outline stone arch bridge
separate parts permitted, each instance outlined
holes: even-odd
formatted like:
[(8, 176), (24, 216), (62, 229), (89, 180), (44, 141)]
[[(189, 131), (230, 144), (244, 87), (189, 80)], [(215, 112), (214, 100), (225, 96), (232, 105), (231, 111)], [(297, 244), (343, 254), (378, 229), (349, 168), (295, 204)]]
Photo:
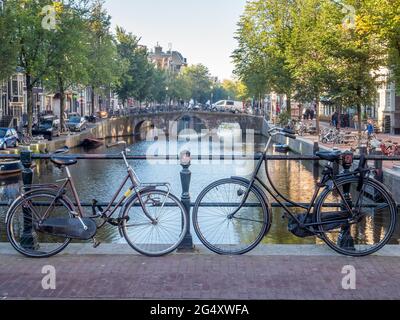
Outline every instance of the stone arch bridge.
[(160, 130), (162, 130), (167, 134), (169, 134), (171, 123), (183, 120), (192, 123), (200, 124), (203, 129), (211, 130), (216, 129), (223, 123), (238, 123), (242, 131), (250, 130), (254, 130), (256, 134), (262, 134), (264, 123), (263, 117), (244, 114), (223, 113), (213, 112), (189, 111), (180, 112), (172, 112), (149, 114), (133, 115), (129, 116), (129, 120), (132, 133), (138, 134), (143, 126), (153, 126)]

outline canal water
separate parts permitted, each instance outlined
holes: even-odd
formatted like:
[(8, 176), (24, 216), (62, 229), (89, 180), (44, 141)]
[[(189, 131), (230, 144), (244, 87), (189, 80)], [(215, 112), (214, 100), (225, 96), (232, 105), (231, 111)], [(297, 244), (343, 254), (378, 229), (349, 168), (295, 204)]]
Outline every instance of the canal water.
[[(221, 131), (210, 136), (204, 135), (200, 144), (198, 137), (194, 138), (193, 134), (183, 135), (179, 140), (171, 136), (166, 143), (161, 138), (157, 141), (150, 139), (144, 139), (148, 131), (144, 131), (140, 137), (124, 138), (130, 146), (130, 154), (137, 155), (152, 154), (166, 154), (175, 155), (182, 150), (190, 150), (194, 155), (203, 154), (246, 154), (251, 155), (265, 148), (266, 137), (258, 136), (248, 138), (242, 137), (242, 142), (230, 144), (227, 138), (221, 138), (225, 133)], [(110, 201), (114, 193), (120, 185), (126, 173), (126, 169), (122, 160), (81, 160), (71, 170), (81, 201), (89, 202), (93, 199), (103, 202)], [(270, 162), (270, 172), (274, 182), (283, 193), (295, 201), (302, 202), (309, 202), (314, 189), (315, 180), (311, 171), (312, 165), (306, 162), (292, 161)], [(250, 177), (255, 163), (251, 161), (201, 161), (193, 160), (190, 169), (192, 173), (190, 188), (191, 199), (193, 203), (201, 191), (208, 185), (216, 180), (233, 176)], [(177, 161), (159, 161), (155, 163), (150, 161), (130, 161), (142, 182), (169, 182), (172, 187), (172, 192), (179, 197), (182, 193), (180, 176), (181, 167)], [(278, 209), (273, 209), (273, 225), (264, 242), (270, 244), (312, 244), (317, 242), (315, 238), (302, 239), (295, 237), (287, 231), (287, 220), (282, 220), (282, 211)], [(34, 183), (52, 183), (64, 177), (64, 173), (52, 165), (50, 161), (37, 162), (35, 170)], [(21, 182), (18, 176), (0, 180), (0, 201), (11, 201), (18, 195)], [(106, 243), (124, 243), (117, 229), (111, 226), (106, 226), (98, 235), (99, 240)], [(101, 147), (94, 150), (80, 148), (72, 149), (71, 153), (105, 153), (114, 154), (119, 152), (118, 147), (111, 149)], [(7, 241), (4, 226), (5, 208), (0, 208), (0, 241)], [(192, 232), (195, 243), (199, 242), (192, 227)], [(265, 173), (263, 168), (259, 174), (265, 181)], [(113, 142), (117, 140), (110, 140), (105, 143)], [(90, 208), (86, 213), (90, 214)]]
[[(193, 131), (185, 132), (178, 138), (171, 136), (167, 139), (163, 139), (162, 135), (154, 135), (149, 127), (145, 128), (141, 135), (136, 137), (124, 138), (128, 143), (130, 149), (129, 153), (133, 155), (168, 155), (175, 156), (184, 150), (188, 150), (194, 155), (252, 155), (265, 149), (266, 137), (250, 135), (244, 136), (238, 134), (229, 136), (229, 125), (207, 134), (197, 135)], [(70, 169), (82, 202), (89, 202), (93, 199), (103, 202), (109, 202), (126, 175), (126, 168), (122, 160), (82, 160)], [(294, 201), (307, 203), (311, 200), (317, 177), (312, 174), (312, 164), (308, 161), (270, 161), (269, 166), (269, 172), (275, 184), (282, 193)], [(193, 203), (202, 190), (214, 181), (233, 176), (251, 177), (256, 161), (242, 160), (230, 161), (193, 160), (190, 169), (192, 174), (190, 188), (191, 199)], [(182, 168), (177, 161), (130, 161), (140, 179), (145, 183), (162, 182), (170, 183), (173, 193), (180, 197), (182, 192), (180, 176)], [(273, 222), (270, 231), (262, 242), (266, 244), (318, 244), (322, 242), (314, 237), (308, 238), (297, 238), (287, 231), (287, 221), (282, 218), (283, 213), (282, 209), (273, 209)], [(41, 161), (36, 163), (34, 171), (34, 183), (52, 183), (65, 177), (65, 173), (56, 167), (49, 161)], [(16, 176), (0, 180), (0, 201), (7, 201), (12, 202), (18, 195), (21, 184), (20, 177)], [(124, 243), (119, 234), (117, 228), (108, 225), (100, 230), (97, 239), (104, 243)], [(104, 146), (97, 149), (74, 148), (71, 153), (115, 154), (121, 151), (120, 146), (109, 150)], [(6, 208), (0, 208), (0, 242), (6, 241), (6, 235), (4, 223)], [(398, 230), (390, 243), (397, 244), (400, 234)], [(262, 179), (266, 182), (266, 174), (263, 166), (259, 174)], [(192, 226), (192, 233), (195, 243), (199, 243)], [(117, 141), (117, 139), (106, 140), (105, 145)], [(90, 216), (92, 209), (86, 208), (85, 213)], [(270, 149), (270, 153), (277, 153)], [(200, 132), (198, 127), (196, 131)]]

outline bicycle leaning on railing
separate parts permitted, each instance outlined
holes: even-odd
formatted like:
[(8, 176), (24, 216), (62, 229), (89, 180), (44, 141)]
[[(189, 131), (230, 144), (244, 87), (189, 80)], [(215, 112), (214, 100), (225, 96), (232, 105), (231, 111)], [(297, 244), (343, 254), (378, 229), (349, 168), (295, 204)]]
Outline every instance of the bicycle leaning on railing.
[[(121, 235), (133, 249), (147, 256), (163, 256), (177, 249), (183, 240), (188, 228), (188, 222), (186, 210), (181, 201), (170, 192), (170, 187), (168, 183), (145, 184), (140, 182), (134, 170), (129, 164), (126, 157), (128, 150), (124, 141), (107, 146), (114, 147), (122, 144), (126, 147), (121, 153), (127, 169), (127, 175), (113, 197), (108, 206), (104, 209), (98, 205), (97, 201), (93, 199), (92, 216), (85, 216), (81, 204), (71, 173), (68, 167), (76, 164), (77, 160), (72, 157), (65, 157), (60, 154), (68, 152), (67, 148), (56, 151), (51, 158), (52, 163), (61, 169), (65, 169), (67, 177), (61, 181), (61, 186), (53, 184), (24, 186), (20, 197), (16, 199), (9, 209), (6, 218), (6, 225), (8, 240), (17, 251), (26, 256), (37, 258), (49, 257), (59, 253), (66, 248), (72, 240), (92, 241), (95, 248), (101, 244), (95, 238), (98, 230), (108, 224), (118, 227)], [(117, 202), (116, 201), (129, 181), (130, 186)], [(67, 196), (67, 190), (71, 192), (74, 202)], [(119, 209), (120, 210), (118, 218), (112, 218)]]
[[(357, 170), (350, 171), (353, 164), (353, 153), (323, 152), (316, 153), (319, 158), (328, 162), (309, 205), (300, 204), (290, 200), (277, 189), (270, 176), (266, 156), (274, 136), (280, 135), (293, 139), (297, 139), (293, 132), (273, 127), (269, 132), (270, 136), (262, 157), (258, 163), (250, 180), (237, 177), (216, 181), (203, 190), (196, 201), (193, 213), (193, 222), (195, 231), (203, 244), (215, 253), (233, 255), (247, 253), (256, 247), (270, 231), (272, 220), (270, 203), (264, 190), (277, 202), (284, 212), (284, 217), (289, 219), (288, 230), (298, 237), (316, 236), (338, 253), (351, 256), (366, 256), (379, 250), (389, 242), (395, 230), (397, 215), (397, 206), (389, 190), (381, 183), (372, 177), (374, 170), (367, 167), (367, 162), (363, 156)], [(257, 176), (265, 160), (268, 185)], [(335, 174), (332, 163), (341, 163), (344, 169), (343, 173)], [(289, 209), (286, 203), (302, 210), (302, 214), (297, 214)]]

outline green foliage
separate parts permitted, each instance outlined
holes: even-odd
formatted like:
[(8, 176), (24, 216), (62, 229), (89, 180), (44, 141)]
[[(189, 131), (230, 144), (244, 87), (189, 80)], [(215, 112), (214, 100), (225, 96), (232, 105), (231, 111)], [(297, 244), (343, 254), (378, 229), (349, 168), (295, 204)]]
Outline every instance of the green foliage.
[(57, 32), (51, 34), (50, 46), (53, 62), (50, 66), (44, 81), (45, 87), (51, 89), (60, 94), (60, 106), (61, 126), (63, 129), (64, 119), (64, 96), (65, 90), (76, 84), (84, 84), (89, 82), (89, 76), (88, 71), (90, 46), (87, 41), (87, 20), (84, 18), (87, 13), (84, 2), (71, 3), (67, 6), (60, 7), (58, 14), (58, 19)]
[(16, 21), (12, 19), (13, 14), (9, 13), (13, 11), (13, 8), (7, 5), (2, 13), (0, 10), (0, 53), (0, 81), (10, 77), (15, 70), (17, 66), (17, 61), (18, 53), (17, 49), (14, 44), (14, 34), (9, 31), (14, 31), (16, 28)]
[(208, 68), (201, 64), (193, 65), (185, 68), (182, 72), (182, 76), (187, 85), (190, 89), (190, 96), (197, 102), (204, 103), (210, 99), (211, 93), (211, 89), (212, 85), (211, 78)]
[(399, 35), (400, 25), (400, 5), (398, 1), (364, 0), (347, 0), (346, 4), (355, 7), (355, 28), (346, 26), (343, 22), (349, 12), (344, 12), (344, 2), (327, 0), (252, 0), (247, 3), (245, 11), (240, 20), (237, 33), (238, 47), (233, 56), (236, 67), (235, 73), (243, 80), (252, 95), (268, 93), (274, 91), (279, 94), (286, 94), (290, 100), (292, 96), (301, 102), (319, 101), (322, 95), (343, 108), (357, 106), (360, 115), (362, 105), (372, 105), (375, 101), (380, 67), (388, 66), (397, 73), (400, 69), (400, 39)]
[(117, 47), (117, 51), (126, 69), (124, 71), (116, 87), (116, 91), (121, 99), (125, 102), (128, 98), (132, 97), (140, 101), (144, 101), (154, 95), (159, 98), (160, 93), (156, 93), (155, 82), (159, 81), (163, 82), (161, 74), (155, 72), (154, 66), (149, 61), (147, 48), (139, 45), (139, 39), (131, 33), (127, 33), (123, 28), (117, 27), (116, 33)]
[[(87, 37), (90, 50), (88, 54), (88, 63), (89, 85), (93, 88), (92, 101), (93, 102), (95, 91), (102, 88), (115, 87), (124, 69), (124, 66), (119, 59), (115, 43), (114, 38), (110, 31), (111, 22), (111, 18), (104, 8), (104, 0), (95, 0), (91, 6), (87, 24)], [(94, 108), (94, 103), (91, 107)]]
[(277, 124), (283, 127), (287, 125), (288, 125), (289, 122), (291, 118), (291, 115), (289, 111), (286, 111), (279, 114), (277, 120)]

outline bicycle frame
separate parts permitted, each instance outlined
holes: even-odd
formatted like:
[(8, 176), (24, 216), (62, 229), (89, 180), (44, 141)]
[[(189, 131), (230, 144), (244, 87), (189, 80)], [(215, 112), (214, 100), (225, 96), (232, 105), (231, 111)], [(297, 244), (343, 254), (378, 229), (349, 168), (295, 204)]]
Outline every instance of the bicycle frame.
[[(113, 196), (107, 207), (99, 216), (88, 217), (91, 218), (97, 218), (102, 217), (106, 220), (99, 228), (103, 227), (107, 222), (116, 212), (127, 199), (133, 196), (137, 196), (141, 206), (145, 214), (153, 224), (155, 221), (147, 211), (140, 194), (141, 192), (147, 185), (141, 183), (132, 168), (127, 161), (125, 151), (121, 152), (127, 169), (127, 174), (120, 186)], [(48, 217), (50, 210), (56, 202), (58, 198), (62, 197), (62, 196), (68, 188), (71, 190), (74, 201), (75, 200), (78, 212), (73, 212), (71, 213), (79, 219), (83, 225), (82, 217), (83, 219), (83, 210), (77, 190), (69, 168), (65, 167), (67, 178), (59, 181), (63, 183), (58, 190), (55, 198), (46, 211), (41, 220), (43, 221)], [(131, 182), (131, 186), (115, 204), (115, 202), (122, 191), (129, 181)], [(168, 184), (154, 184), (151, 186), (163, 186), (169, 188)]]
[[(270, 176), (268, 169), (266, 171), (267, 179), (271, 186), (271, 188), (258, 177), (259, 172), (265, 160), (267, 168), (268, 162), (266, 156), (272, 142), (272, 138), (277, 134), (272, 134), (269, 139), (260, 159), (257, 164), (253, 174), (248, 188), (243, 198), (242, 202), (239, 206), (233, 213), (228, 216), (233, 219), (235, 216), (245, 204), (255, 183), (258, 182), (265, 190), (279, 205), (284, 211), (286, 217), (290, 216), (293, 219), (303, 228), (307, 228), (311, 233), (318, 234), (313, 230), (309, 229), (311, 227), (327, 225), (332, 223), (332, 221), (328, 221), (321, 223), (312, 223), (306, 224), (298, 219), (296, 215), (290, 210), (286, 204), (281, 201), (281, 199), (297, 208), (301, 208), (307, 210), (305, 220), (312, 214), (312, 209), (314, 208), (321, 190), (327, 186), (326, 184), (328, 181), (332, 181), (334, 189), (336, 189), (347, 209), (353, 216), (353, 210), (349, 205), (344, 194), (338, 187), (336, 179), (332, 172), (324, 174), (320, 183), (318, 183), (309, 206), (302, 205), (291, 200), (282, 194), (274, 184)], [(341, 178), (355, 174), (353, 173), (339, 175)], [(344, 220), (335, 220), (335, 222), (348, 222), (348, 218)]]

